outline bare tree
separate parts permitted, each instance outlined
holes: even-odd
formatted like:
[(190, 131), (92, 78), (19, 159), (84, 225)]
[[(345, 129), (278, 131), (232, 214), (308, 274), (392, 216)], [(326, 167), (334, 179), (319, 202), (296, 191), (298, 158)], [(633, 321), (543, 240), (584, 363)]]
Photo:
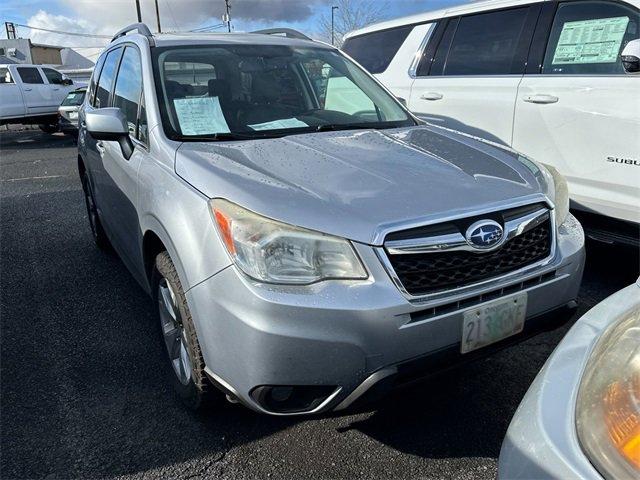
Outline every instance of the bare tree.
[(384, 19), (388, 4), (377, 0), (335, 0), (327, 6), (328, 12), (321, 16), (319, 22), (319, 35), (322, 40), (330, 42), (332, 36), (331, 23), (331, 6), (337, 6), (334, 16), (334, 34), (336, 46), (341, 46), (342, 42), (343, 36), (350, 31), (361, 28)]

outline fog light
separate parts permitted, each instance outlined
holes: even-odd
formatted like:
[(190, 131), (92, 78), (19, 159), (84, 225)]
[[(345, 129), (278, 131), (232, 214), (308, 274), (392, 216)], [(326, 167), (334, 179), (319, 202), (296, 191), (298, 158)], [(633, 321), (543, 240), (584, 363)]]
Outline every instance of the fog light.
[(308, 412), (314, 410), (320, 405), (332, 394), (336, 391), (337, 386), (277, 386), (263, 385), (255, 388), (251, 391), (250, 395), (261, 407), (270, 412), (277, 413), (289, 413)]

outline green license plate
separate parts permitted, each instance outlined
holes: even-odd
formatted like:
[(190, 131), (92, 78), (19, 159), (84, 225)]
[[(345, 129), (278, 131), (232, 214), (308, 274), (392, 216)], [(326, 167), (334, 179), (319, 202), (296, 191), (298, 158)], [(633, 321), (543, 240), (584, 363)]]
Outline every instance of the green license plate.
[(463, 317), (461, 348), (461, 353), (466, 353), (480, 348), (521, 332), (523, 330), (527, 307), (527, 292), (506, 298), (502, 298), (490, 303), (482, 305), (464, 312)]

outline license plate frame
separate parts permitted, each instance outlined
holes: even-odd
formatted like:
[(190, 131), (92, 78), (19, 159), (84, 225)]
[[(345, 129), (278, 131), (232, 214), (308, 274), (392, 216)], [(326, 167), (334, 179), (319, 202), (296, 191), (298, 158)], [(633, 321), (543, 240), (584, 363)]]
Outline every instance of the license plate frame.
[(493, 301), (467, 310), (463, 313), (462, 332), (460, 352), (463, 354), (471, 352), (522, 332), (526, 317), (528, 296), (526, 291)]

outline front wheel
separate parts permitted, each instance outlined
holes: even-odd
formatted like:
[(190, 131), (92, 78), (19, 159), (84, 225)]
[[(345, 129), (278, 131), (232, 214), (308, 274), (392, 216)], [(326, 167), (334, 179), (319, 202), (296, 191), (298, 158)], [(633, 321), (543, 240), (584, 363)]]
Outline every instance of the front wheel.
[(166, 251), (161, 253), (156, 257), (153, 282), (160, 326), (169, 365), (171, 381), (176, 391), (182, 400), (190, 409), (198, 410), (216, 398), (204, 372), (205, 365), (193, 322), (177, 272), (169, 255)]
[(86, 171), (82, 175), (82, 184), (86, 208), (93, 239), (95, 243), (101, 250), (110, 251), (111, 249), (111, 244), (102, 226), (98, 213), (96, 204), (88, 174)]

